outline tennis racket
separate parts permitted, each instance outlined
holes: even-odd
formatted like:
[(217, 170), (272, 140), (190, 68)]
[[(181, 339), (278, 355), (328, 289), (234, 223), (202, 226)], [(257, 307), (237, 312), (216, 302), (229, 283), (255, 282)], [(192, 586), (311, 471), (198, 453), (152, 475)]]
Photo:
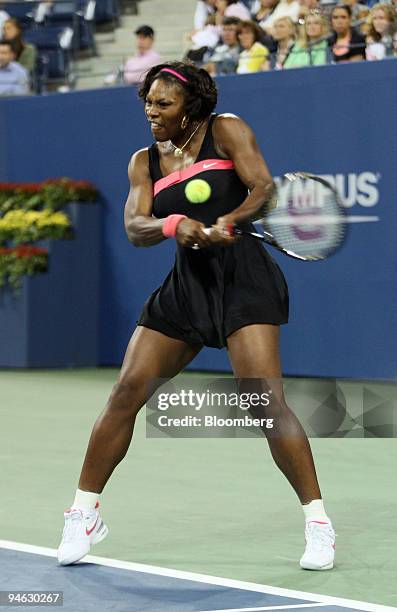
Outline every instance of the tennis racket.
[[(251, 220), (255, 223), (257, 232), (250, 231), (238, 226), (230, 228), (233, 234), (250, 237), (267, 243), (286, 255), (290, 257), (304, 261), (316, 261), (325, 259), (334, 253), (343, 243), (346, 236), (348, 222), (345, 210), (340, 197), (335, 188), (326, 180), (321, 177), (305, 172), (287, 173), (277, 180), (268, 199)], [(205, 232), (211, 231), (209, 227)]]

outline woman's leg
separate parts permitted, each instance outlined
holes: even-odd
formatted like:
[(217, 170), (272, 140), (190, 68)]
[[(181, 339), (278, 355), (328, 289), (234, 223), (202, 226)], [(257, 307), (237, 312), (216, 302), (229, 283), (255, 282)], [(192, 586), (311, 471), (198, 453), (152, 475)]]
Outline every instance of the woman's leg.
[(171, 378), (178, 374), (195, 356), (202, 347), (193, 347), (179, 340), (171, 338), (159, 332), (138, 325), (129, 343), (118, 380), (113, 389), (105, 409), (98, 418), (94, 426), (89, 442), (79, 481), (79, 490), (101, 493), (106, 483), (117, 465), (124, 457), (130, 445), (136, 416), (138, 412), (148, 399), (148, 385), (158, 378)]
[[(271, 403), (262, 417), (274, 417), (274, 427), (268, 437), (269, 446), (273, 457), (277, 465), (287, 478), (296, 492), (302, 504), (307, 504), (313, 500), (322, 498), (320, 491), (310, 446), (306, 435), (297, 418), (287, 405), (282, 391), (281, 370), (279, 352), (279, 327), (271, 325), (260, 324), (247, 326), (238, 330), (229, 336), (227, 340), (229, 355), (235, 376), (239, 379), (261, 379), (266, 387), (271, 387), (273, 394)], [(256, 384), (247, 382), (247, 389)]]

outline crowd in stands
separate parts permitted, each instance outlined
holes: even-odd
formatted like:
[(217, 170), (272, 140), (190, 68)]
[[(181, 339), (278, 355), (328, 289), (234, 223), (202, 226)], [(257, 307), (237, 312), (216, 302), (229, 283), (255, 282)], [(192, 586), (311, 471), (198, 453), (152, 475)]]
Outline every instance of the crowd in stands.
[[(342, 4), (330, 0), (197, 0), (193, 31), (186, 35), (187, 48), (185, 58), (204, 68), (213, 76), (241, 74), (363, 60), (372, 61), (397, 56), (397, 0), (376, 3), (372, 0), (342, 0)], [(19, 95), (31, 92), (38, 67), (38, 51), (32, 41), (40, 30), (24, 30), (18, 19), (9, 15), (0, 5), (0, 95)], [(105, 80), (106, 85), (121, 83), (132, 85), (142, 81), (147, 71), (154, 65), (165, 60), (155, 51), (155, 34), (152, 26), (144, 25), (136, 29), (136, 54), (123, 65), (118, 74), (109, 75)], [(54, 48), (48, 41), (44, 47), (48, 56), (47, 60), (54, 74), (64, 78), (67, 72), (68, 56), (60, 54), (63, 41), (68, 30), (78, 37), (76, 49), (95, 46), (92, 30), (80, 28), (77, 33), (68, 28), (55, 28), (56, 44)], [(46, 5), (45, 16), (38, 12), (35, 19), (59, 22), (59, 6), (50, 0)], [(117, 0), (113, 0), (116, 12), (110, 19), (117, 17)], [(98, 11), (98, 20), (103, 19), (103, 13)], [(25, 41), (24, 32), (31, 36)], [(85, 0), (88, 8), (91, 0)], [(69, 23), (62, 21), (63, 27)]]
[(342, 3), (324, 3), (320, 0), (198, 0), (195, 14), (194, 29), (188, 36), (190, 47), (186, 54), (186, 58), (205, 68), (212, 75), (239, 74), (363, 60), (377, 60), (397, 55), (397, 13), (394, 3), (384, 2), (374, 4), (371, 0), (366, 4), (353, 0), (347, 0)]
[(93, 56), (96, 51), (94, 31), (95, 24), (104, 21), (116, 22), (119, 12), (118, 0), (12, 0), (4, 2), (0, 2), (0, 45), (2, 49), (0, 64), (0, 95), (17, 95), (27, 90), (28, 93), (41, 91), (41, 86), (45, 92), (49, 84), (55, 87), (71, 81), (71, 63), (80, 51), (88, 50)]

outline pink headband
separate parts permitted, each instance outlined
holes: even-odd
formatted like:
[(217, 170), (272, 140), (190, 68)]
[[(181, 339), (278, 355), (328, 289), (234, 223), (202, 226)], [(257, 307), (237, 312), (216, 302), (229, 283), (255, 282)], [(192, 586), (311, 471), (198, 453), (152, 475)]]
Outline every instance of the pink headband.
[(166, 72), (174, 76), (183, 82), (187, 83), (189, 82), (188, 79), (183, 76), (174, 70), (170, 68), (164, 68), (159, 72)]

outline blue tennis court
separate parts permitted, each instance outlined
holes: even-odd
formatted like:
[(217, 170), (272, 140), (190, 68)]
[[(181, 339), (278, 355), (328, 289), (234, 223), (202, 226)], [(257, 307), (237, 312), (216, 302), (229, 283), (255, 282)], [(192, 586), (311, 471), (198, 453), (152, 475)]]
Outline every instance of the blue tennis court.
[[(352, 612), (358, 610), (384, 612), (397, 609), (391, 607), (320, 595), (192, 573), (92, 556), (87, 556), (85, 561), (72, 566), (61, 567), (56, 564), (56, 550), (4, 541), (0, 541), (0, 564), (2, 568), (0, 590), (37, 591), (61, 591), (63, 595), (63, 611), (69, 612), (98, 610), (102, 612), (249, 612), (269, 610), (297, 610), (306, 609), (325, 612)], [(33, 606), (42, 610), (44, 606)]]

